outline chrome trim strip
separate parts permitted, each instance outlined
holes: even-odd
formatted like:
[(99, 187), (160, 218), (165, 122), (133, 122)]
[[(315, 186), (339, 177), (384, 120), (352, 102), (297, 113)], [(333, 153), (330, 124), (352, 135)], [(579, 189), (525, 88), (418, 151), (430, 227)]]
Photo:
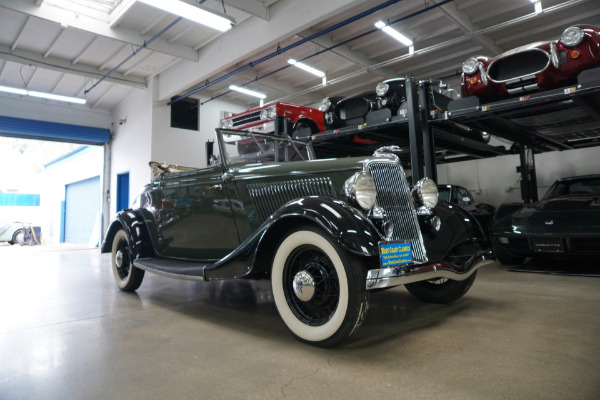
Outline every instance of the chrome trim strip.
[(467, 279), (480, 268), (494, 262), (495, 257), (493, 251), (487, 250), (478, 253), (468, 260), (463, 267), (459, 267), (447, 262), (436, 262), (428, 264), (415, 264), (404, 267), (373, 269), (368, 271), (366, 281), (366, 290), (390, 287), (440, 278), (445, 278), (460, 281)]
[[(534, 72), (530, 72), (526, 75), (515, 77), (511, 77), (509, 81), (517, 80), (521, 79), (526, 78), (531, 75), (534, 75), (543, 71), (547, 69), (551, 62), (551, 57), (549, 53), (541, 49), (533, 48), (522, 51), (518, 52), (509, 54), (511, 56), (522, 53), (533, 51), (539, 51), (545, 54), (547, 58), (547, 62), (544, 67)], [(492, 67), (493, 65), (504, 58), (504, 56), (493, 61), (488, 65), (487, 70), (488, 72)], [(498, 84), (508, 82), (505, 80), (493, 80), (488, 74), (488, 78), (490, 81)], [(507, 54), (504, 55), (507, 56)]]

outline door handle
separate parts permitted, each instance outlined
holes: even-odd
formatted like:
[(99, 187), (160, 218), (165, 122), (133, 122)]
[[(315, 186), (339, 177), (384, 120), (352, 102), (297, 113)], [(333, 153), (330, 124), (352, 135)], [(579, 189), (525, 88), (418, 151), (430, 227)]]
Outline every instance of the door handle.
[(221, 191), (223, 188), (221, 184), (216, 184), (211, 186), (210, 185), (209, 190), (213, 189), (217, 189), (217, 190)]

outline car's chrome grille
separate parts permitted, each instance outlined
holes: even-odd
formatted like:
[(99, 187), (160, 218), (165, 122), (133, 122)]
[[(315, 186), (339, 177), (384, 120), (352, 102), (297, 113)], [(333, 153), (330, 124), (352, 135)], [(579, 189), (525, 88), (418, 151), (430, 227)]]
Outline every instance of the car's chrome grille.
[(494, 61), (488, 70), (488, 74), (492, 80), (501, 82), (533, 75), (545, 69), (550, 61), (549, 56), (546, 52), (538, 50), (529, 50), (510, 55)]
[(258, 121), (260, 121), (260, 110), (232, 117), (233, 125), (234, 128), (239, 126)]
[(287, 202), (307, 196), (313, 195), (318, 196), (335, 197), (333, 185), (329, 178), (310, 178), (308, 179), (302, 179), (260, 183), (248, 185), (249, 193), (257, 213), (261, 220), (265, 220)]
[(392, 221), (394, 225), (392, 240), (410, 240), (413, 253), (413, 260), (417, 262), (427, 262), (426, 252), (417, 217), (409, 185), (402, 167), (398, 164), (377, 162), (369, 164), (369, 169), (375, 181), (377, 193), (376, 198), (377, 204), (385, 210), (388, 219)]

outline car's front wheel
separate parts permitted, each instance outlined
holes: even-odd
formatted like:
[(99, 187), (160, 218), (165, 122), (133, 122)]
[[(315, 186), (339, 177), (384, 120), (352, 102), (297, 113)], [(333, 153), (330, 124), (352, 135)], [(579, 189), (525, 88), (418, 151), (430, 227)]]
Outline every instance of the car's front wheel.
[[(440, 278), (412, 283), (405, 285), (406, 289), (414, 296), (423, 301), (431, 303), (444, 304), (450, 303), (460, 298), (466, 294), (471, 287), (478, 272), (474, 272), (471, 276), (466, 279), (461, 281), (444, 278)], [(472, 255), (481, 247), (469, 244), (464, 244), (455, 249), (451, 255), (459, 256), (460, 255)]]
[(145, 271), (138, 268), (133, 265), (133, 254), (127, 233), (121, 228), (115, 235), (112, 245), (111, 260), (113, 275), (117, 285), (122, 291), (129, 292), (133, 292), (139, 288), (143, 280)]
[(323, 347), (333, 346), (353, 333), (363, 323), (368, 307), (368, 294), (365, 281), (366, 275), (362, 264), (358, 258), (347, 253), (321, 230), (310, 226), (304, 226), (287, 233), (279, 243), (273, 261), (271, 279), (275, 305), (283, 321), (294, 336), (301, 341)]
[(509, 249), (506, 248), (500, 244), (497, 238), (493, 238), (493, 243), (494, 251), (498, 261), (505, 265), (520, 265), (525, 261), (525, 257), (519, 256), (514, 256), (510, 253)]

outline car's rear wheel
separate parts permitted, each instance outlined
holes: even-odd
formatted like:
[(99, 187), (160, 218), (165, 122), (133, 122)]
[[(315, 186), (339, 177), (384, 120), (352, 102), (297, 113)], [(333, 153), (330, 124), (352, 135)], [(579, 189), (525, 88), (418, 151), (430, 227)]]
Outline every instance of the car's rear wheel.
[(12, 246), (12, 244), (16, 244), (23, 245), (24, 243), (24, 233), (23, 229), (19, 229), (13, 233), (12, 240), (9, 242)]
[[(441, 304), (448, 304), (460, 298), (466, 294), (471, 287), (478, 272), (474, 272), (468, 279), (460, 281), (444, 278), (440, 278), (407, 284), (405, 286), (410, 293), (419, 299), (426, 302)], [(471, 244), (464, 244), (457, 247), (451, 254), (456, 256), (463, 255), (474, 254), (481, 247)]]
[(525, 261), (525, 257), (515, 256), (512, 255), (509, 250), (500, 244), (497, 238), (493, 238), (493, 244), (494, 250), (497, 260), (501, 263), (507, 265), (520, 265)]
[(113, 275), (117, 285), (122, 291), (129, 292), (133, 292), (139, 288), (143, 280), (145, 271), (138, 268), (133, 265), (133, 254), (127, 233), (121, 228), (115, 235), (112, 245), (111, 260)]
[(364, 320), (368, 306), (368, 294), (365, 281), (366, 275), (362, 264), (358, 258), (347, 253), (336, 243), (319, 229), (309, 226), (304, 226), (291, 231), (280, 241), (273, 260), (271, 280), (275, 304), (282, 319), (292, 334), (301, 341), (323, 347), (330, 347), (354, 333)]

